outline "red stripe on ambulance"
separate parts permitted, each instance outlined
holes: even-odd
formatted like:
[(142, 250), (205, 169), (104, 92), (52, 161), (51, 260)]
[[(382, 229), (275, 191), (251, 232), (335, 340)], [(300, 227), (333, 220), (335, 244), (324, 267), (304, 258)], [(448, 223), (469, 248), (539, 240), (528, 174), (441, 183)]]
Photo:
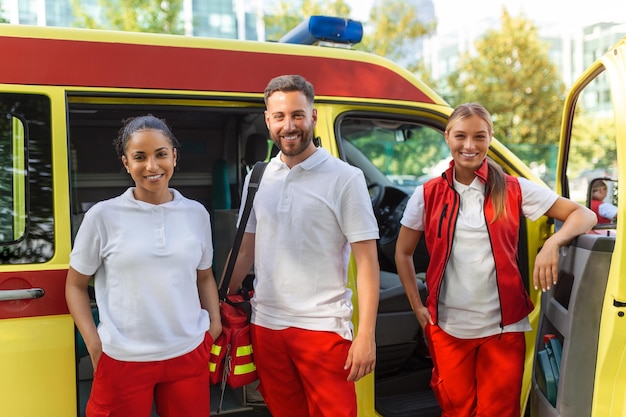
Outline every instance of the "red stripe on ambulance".
[[(285, 55), (292, 54), (293, 48), (284, 54), (246, 51), (236, 51), (195, 47), (165, 46), (33, 38), (1, 37), (0, 48), (4, 56), (15, 57), (9, 64), (0, 66), (0, 83), (38, 85), (75, 86), (208, 91), (240, 93), (262, 93), (269, 79), (281, 74), (295, 73), (303, 75), (314, 84), (317, 96), (339, 96), (343, 98), (372, 98), (433, 103), (432, 99), (410, 82), (395, 72), (378, 64), (345, 59), (293, 54), (291, 60), (285, 60)], [(345, 51), (348, 56), (352, 51)]]

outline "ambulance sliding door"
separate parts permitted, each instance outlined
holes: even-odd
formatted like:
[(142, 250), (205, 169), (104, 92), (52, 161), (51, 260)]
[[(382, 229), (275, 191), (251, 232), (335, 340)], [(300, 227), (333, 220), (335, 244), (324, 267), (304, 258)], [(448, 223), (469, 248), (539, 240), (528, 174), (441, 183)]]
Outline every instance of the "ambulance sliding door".
[[(49, 95), (39, 94), (26, 87), (17, 91), (11, 87), (3, 87), (0, 93), (0, 415), (26, 417), (68, 417), (77, 415), (74, 340), (74, 327), (65, 302), (64, 285), (67, 268), (67, 245), (62, 245), (60, 235), (69, 236), (69, 232), (61, 232), (68, 203), (54, 205), (56, 201), (62, 202), (68, 188), (54, 183), (55, 177), (66, 178), (67, 164), (64, 151), (66, 141), (62, 136), (60, 146), (62, 154), (58, 155), (58, 163), (54, 163), (52, 101)], [(63, 131), (64, 112), (61, 108), (59, 128)], [(60, 171), (59, 176), (52, 172), (55, 167)], [(54, 192), (60, 193), (62, 197), (55, 199)], [(61, 107), (65, 100), (58, 100)]]

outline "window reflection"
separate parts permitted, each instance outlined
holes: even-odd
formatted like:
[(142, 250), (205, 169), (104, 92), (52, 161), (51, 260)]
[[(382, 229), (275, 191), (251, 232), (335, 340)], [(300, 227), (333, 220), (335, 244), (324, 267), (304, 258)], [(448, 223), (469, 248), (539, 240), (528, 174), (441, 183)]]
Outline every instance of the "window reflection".
[(411, 122), (368, 118), (345, 118), (340, 125), (340, 135), (346, 160), (364, 171), (368, 184), (377, 183), (384, 186), (395, 186), (409, 193), (429, 179), (439, 175), (447, 168), (450, 160), (449, 149), (446, 144), (442, 133), (434, 128)]
[[(50, 102), (46, 96), (26, 94), (0, 94), (0, 114), (5, 116), (0, 123), (0, 191), (0, 206), (2, 220), (0, 224), (0, 263), (7, 264), (40, 263), (48, 261), (54, 255), (54, 230), (52, 180), (52, 164)], [(15, 138), (23, 134), (23, 144), (16, 146)], [(15, 118), (22, 120), (23, 133), (20, 132)], [(20, 169), (20, 159), (24, 163)], [(20, 177), (22, 182), (20, 191)]]
[[(593, 209), (602, 204), (617, 206), (618, 200), (616, 132), (614, 111), (611, 102), (610, 91), (606, 72), (602, 72), (584, 88), (576, 105), (572, 128), (569, 158), (566, 171), (569, 185), (569, 194), (570, 198)], [(614, 228), (616, 220), (615, 218), (600, 221), (596, 229)]]

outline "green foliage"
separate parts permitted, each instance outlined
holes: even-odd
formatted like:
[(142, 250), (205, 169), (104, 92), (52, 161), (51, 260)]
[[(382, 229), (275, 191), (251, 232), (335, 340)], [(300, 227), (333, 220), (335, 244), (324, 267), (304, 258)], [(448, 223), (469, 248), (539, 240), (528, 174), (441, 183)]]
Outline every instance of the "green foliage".
[(4, 17), (5, 12), (3, 6), (2, 1), (0, 1), (0, 23), (9, 23), (9, 20)]
[(436, 23), (426, 24), (420, 21), (419, 9), (402, 0), (375, 1), (372, 7), (369, 20), (363, 41), (354, 48), (383, 56), (395, 62), (408, 62), (407, 66), (409, 70), (415, 70), (418, 63), (407, 56), (413, 51), (416, 40), (430, 34), (433, 34), (436, 28)]
[[(369, 22), (364, 22), (364, 34), (363, 41), (359, 44), (355, 45), (354, 49), (370, 52), (388, 58), (397, 62), (409, 61), (409, 69), (418, 64), (406, 58), (414, 48), (412, 47), (417, 39), (434, 32), (435, 24), (426, 25), (419, 21), (419, 11), (413, 6), (408, 4), (403, 0), (387, 0), (374, 3), (370, 12)], [(297, 1), (281, 0), (271, 12), (264, 18), (267, 40), (276, 41), (299, 24), (307, 17), (314, 15), (324, 15), (344, 17), (350, 17), (351, 9), (345, 0), (317, 1)]]
[(81, 5), (79, 0), (71, 0), (72, 7), (76, 18), (75, 26), (96, 29), (108, 29), (126, 31), (179, 34), (184, 34), (181, 17), (182, 5), (182, 0), (97, 0), (102, 12), (102, 16), (95, 17), (87, 13)]
[(303, 21), (307, 17), (315, 15), (324, 15), (331, 16), (346, 17), (350, 15), (351, 9), (345, 0), (336, 0), (330, 1), (312, 0), (308, 1), (302, 0), (293, 1), (287, 0), (281, 0), (264, 18), (267, 41), (277, 41), (284, 35)]
[(501, 17), (502, 28), (498, 30), (489, 30), (475, 45), (475, 53), (463, 55), (459, 62), (458, 69), (447, 78), (447, 98), (453, 106), (464, 102), (477, 101), (484, 105), (493, 115), (495, 136), (508, 146), (519, 148), (520, 155), (524, 161), (554, 166), (555, 148), (559, 138), (559, 129), (564, 99), (564, 85), (556, 67), (548, 57), (548, 45), (540, 40), (536, 26), (522, 16), (512, 17), (504, 10)]
[(615, 123), (611, 117), (595, 117), (590, 113), (580, 107), (576, 109), (572, 133), (568, 164), (568, 175), (572, 177), (576, 177), (582, 174), (586, 171), (604, 170), (608, 173), (617, 160), (616, 139)]
[(397, 135), (402, 131), (390, 129), (374, 129), (367, 135), (355, 140), (349, 138), (374, 165), (384, 174), (390, 176), (406, 174), (411, 174), (418, 178), (424, 176), (431, 177), (433, 168), (449, 156), (449, 151), (441, 133), (432, 129), (415, 125), (402, 129), (405, 139), (399, 142)]

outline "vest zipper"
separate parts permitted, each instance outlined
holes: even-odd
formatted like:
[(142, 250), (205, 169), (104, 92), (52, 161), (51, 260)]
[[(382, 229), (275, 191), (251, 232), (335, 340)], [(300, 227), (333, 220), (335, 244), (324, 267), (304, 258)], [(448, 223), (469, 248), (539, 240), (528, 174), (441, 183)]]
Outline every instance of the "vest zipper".
[(438, 231), (438, 235), (437, 233), (438, 238), (441, 238), (441, 235), (443, 224), (444, 221), (447, 213), (448, 203), (445, 203), (439, 220)]

